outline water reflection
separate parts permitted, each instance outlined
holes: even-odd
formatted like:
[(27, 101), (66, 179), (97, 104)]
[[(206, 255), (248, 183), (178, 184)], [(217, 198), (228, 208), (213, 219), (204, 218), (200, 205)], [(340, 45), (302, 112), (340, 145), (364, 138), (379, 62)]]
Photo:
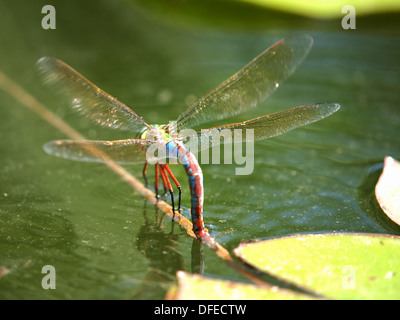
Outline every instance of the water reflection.
[[(132, 299), (145, 299), (154, 298), (154, 295), (160, 295), (160, 298), (164, 298), (165, 292), (175, 283), (177, 270), (186, 270), (184, 257), (180, 254), (178, 248), (179, 246), (178, 241), (182, 234), (174, 234), (174, 222), (169, 232), (164, 226), (165, 215), (159, 211), (157, 207), (149, 206), (145, 201), (143, 209), (143, 215), (145, 222), (140, 229), (136, 238), (136, 248), (148, 259), (149, 265), (148, 264), (149, 271), (144, 278), (135, 294), (130, 297)], [(203, 273), (204, 267), (204, 263), (202, 245), (197, 239), (193, 239), (191, 254), (191, 271), (194, 273)]]

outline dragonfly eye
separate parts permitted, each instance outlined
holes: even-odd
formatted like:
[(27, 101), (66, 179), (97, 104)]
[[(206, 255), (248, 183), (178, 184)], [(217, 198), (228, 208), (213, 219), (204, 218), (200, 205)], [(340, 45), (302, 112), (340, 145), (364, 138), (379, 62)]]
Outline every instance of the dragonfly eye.
[(154, 128), (150, 130), (146, 130), (142, 135), (142, 139), (154, 141), (160, 140), (161, 136), (160, 132), (158, 128)]
[(146, 140), (148, 135), (149, 130), (147, 130), (149, 129), (145, 127), (137, 136), (137, 138)]

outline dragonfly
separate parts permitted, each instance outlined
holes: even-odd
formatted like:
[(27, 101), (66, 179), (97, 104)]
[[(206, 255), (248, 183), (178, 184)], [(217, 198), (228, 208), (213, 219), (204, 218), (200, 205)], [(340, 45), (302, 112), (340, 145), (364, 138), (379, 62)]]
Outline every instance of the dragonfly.
[[(320, 103), (305, 105), (266, 115), (242, 122), (223, 125), (180, 134), (188, 128), (193, 128), (207, 122), (221, 120), (241, 113), (255, 107), (273, 93), (295, 70), (303, 61), (312, 47), (313, 39), (307, 35), (297, 35), (279, 41), (261, 53), (239, 71), (216, 87), (189, 105), (178, 117), (174, 124), (150, 125), (132, 109), (99, 88), (67, 64), (53, 57), (43, 57), (37, 61), (37, 67), (45, 82), (54, 85), (58, 91), (64, 94), (74, 109), (102, 126), (129, 131), (134, 138), (110, 141), (100, 140), (57, 140), (46, 143), (43, 148), (49, 154), (63, 158), (81, 161), (103, 161), (93, 152), (93, 148), (100, 151), (114, 161), (121, 164), (144, 163), (143, 176), (147, 184), (146, 176), (149, 163), (155, 165), (155, 189), (158, 193), (160, 175), (165, 188), (169, 190), (173, 211), (175, 211), (172, 180), (179, 191), (178, 212), (181, 206), (181, 187), (169, 167), (170, 163), (183, 165), (188, 177), (191, 196), (191, 215), (194, 231), (199, 240), (209, 236), (203, 218), (204, 191), (202, 170), (195, 155), (186, 144), (192, 137), (202, 142), (197, 152), (210, 147), (209, 138), (211, 133), (223, 130), (249, 129), (253, 131), (254, 141), (273, 137), (322, 119), (336, 112), (341, 106), (336, 103)], [(158, 152), (148, 152), (156, 148)]]

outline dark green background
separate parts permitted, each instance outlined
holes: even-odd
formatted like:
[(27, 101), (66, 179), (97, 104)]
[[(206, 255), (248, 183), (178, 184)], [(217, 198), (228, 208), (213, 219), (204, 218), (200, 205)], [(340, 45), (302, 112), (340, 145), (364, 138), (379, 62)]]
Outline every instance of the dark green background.
[[(80, 132), (91, 139), (113, 139), (129, 137), (126, 132), (119, 132), (98, 127), (71, 110), (48, 88), (42, 85), (35, 71), (35, 62), (42, 56), (54, 56), (68, 63), (100, 87), (130, 106), (150, 123), (165, 123), (176, 118), (190, 100), (203, 94), (230, 76), (266, 48), (282, 38), (299, 33), (309, 33), (315, 40), (311, 53), (294, 75), (269, 100), (250, 112), (225, 122), (244, 120), (291, 107), (316, 102), (336, 102), (342, 105), (341, 110), (327, 119), (276, 138), (255, 145), (255, 170), (251, 176), (236, 176), (232, 165), (203, 165), (205, 192), (205, 223), (218, 241), (230, 250), (243, 241), (300, 233), (345, 231), (389, 233), (399, 234), (399, 228), (384, 216), (374, 198), (374, 188), (386, 154), (400, 159), (399, 61), (400, 53), (400, 18), (397, 13), (357, 18), (357, 30), (342, 30), (341, 19), (327, 21), (307, 19), (228, 1), (29, 1), (0, 1), (0, 69)], [(164, 298), (165, 291), (175, 280), (176, 270), (192, 270), (192, 239), (176, 226), (172, 236), (170, 221), (166, 218), (164, 228), (157, 227), (157, 211), (101, 164), (79, 163), (49, 156), (42, 151), (44, 142), (67, 137), (0, 90), (0, 267), (10, 271), (0, 278), (0, 299)], [(204, 274), (240, 280), (240, 275), (230, 269), (209, 250), (204, 249)], [(51, 3), (56, 9), (56, 30), (42, 30), (41, 7)], [(49, 264), (56, 268), (56, 290), (43, 290), (41, 268)], [(183, 187), (183, 203), (186, 215), (190, 206), (187, 178), (182, 167), (173, 168)], [(140, 177), (142, 165), (127, 167), (134, 176)]]

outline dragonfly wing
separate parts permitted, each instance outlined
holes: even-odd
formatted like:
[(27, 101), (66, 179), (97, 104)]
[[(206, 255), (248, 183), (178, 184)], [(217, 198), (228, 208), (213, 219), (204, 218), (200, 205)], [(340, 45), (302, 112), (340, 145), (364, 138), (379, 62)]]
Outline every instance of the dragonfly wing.
[(312, 45), (313, 41), (311, 37), (306, 35), (301, 35), (285, 39), (278, 42), (266, 50), (235, 74), (189, 106), (177, 119), (177, 128), (180, 129), (192, 127), (205, 122), (223, 119), (229, 116), (233, 116), (254, 107), (269, 96), (279, 87), (280, 83), (290, 76), (307, 55)]
[(37, 67), (45, 82), (54, 85), (60, 92), (65, 94), (70, 101), (72, 107), (82, 113), (87, 117), (104, 126), (116, 128), (140, 133), (145, 127), (150, 127), (141, 117), (128, 107), (107, 93), (103, 91), (65, 63), (52, 57), (43, 57), (37, 61)]
[(78, 161), (93, 162), (103, 162), (109, 159), (120, 164), (128, 164), (143, 163), (146, 158), (146, 148), (153, 142), (141, 139), (126, 139), (124, 140), (107, 141), (95, 140), (57, 140), (46, 143), (43, 148), (49, 154), (59, 157)]
[[(193, 151), (195, 147), (197, 151), (203, 150), (227, 142), (250, 142), (256, 140), (260, 140), (273, 137), (287, 132), (294, 129), (320, 120), (336, 112), (341, 106), (335, 103), (321, 103), (302, 106), (290, 109), (238, 123), (219, 126), (198, 131), (191, 135), (185, 137), (184, 141)], [(252, 129), (254, 135), (250, 136), (246, 133), (245, 129)]]

